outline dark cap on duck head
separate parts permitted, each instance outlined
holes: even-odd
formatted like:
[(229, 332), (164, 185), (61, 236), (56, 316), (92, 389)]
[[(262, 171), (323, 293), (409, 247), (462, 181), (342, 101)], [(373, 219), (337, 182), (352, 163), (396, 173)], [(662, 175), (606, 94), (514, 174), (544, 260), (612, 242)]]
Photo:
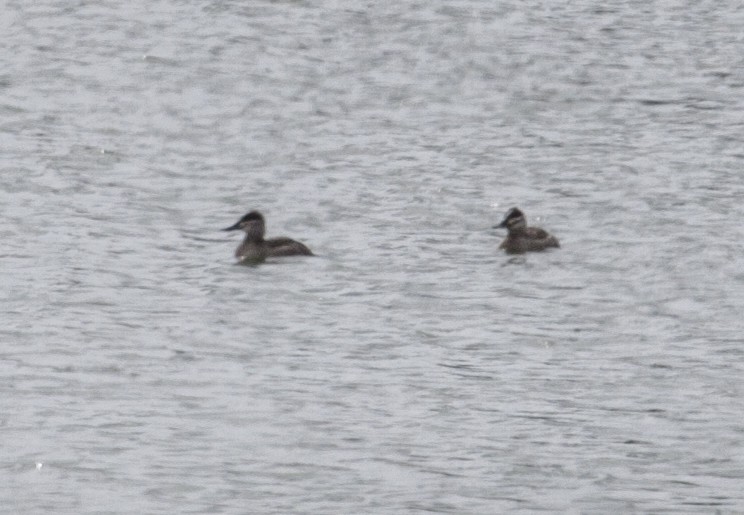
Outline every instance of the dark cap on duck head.
[(222, 230), (227, 231), (238, 230), (242, 229), (245, 224), (252, 221), (257, 221), (264, 222), (264, 217), (260, 212), (253, 210), (244, 215), (238, 222), (231, 226)]
[(524, 218), (524, 215), (520, 209), (516, 207), (512, 207), (506, 214), (504, 218), (500, 224), (493, 227), (496, 228), (504, 228), (508, 227), (508, 221), (520, 218)]

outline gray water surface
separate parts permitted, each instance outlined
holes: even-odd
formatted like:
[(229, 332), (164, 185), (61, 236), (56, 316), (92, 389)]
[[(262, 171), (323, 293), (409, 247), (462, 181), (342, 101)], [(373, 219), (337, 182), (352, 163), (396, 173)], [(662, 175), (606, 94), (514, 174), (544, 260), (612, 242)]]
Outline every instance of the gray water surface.
[[(744, 513), (743, 312), (744, 10), (738, 2), (495, 2), (488, 0), (433, 2), (77, 2), (6, 2), (0, 24), (0, 217), (3, 322), (0, 328), (0, 510), (4, 513), (556, 513)], [(318, 257), (274, 260), (253, 268), (232, 263), (238, 235), (219, 232), (251, 208), (267, 216), (269, 236), (287, 235), (305, 242)], [(503, 233), (490, 228), (515, 204), (561, 240), (562, 249), (512, 258), (496, 250)]]

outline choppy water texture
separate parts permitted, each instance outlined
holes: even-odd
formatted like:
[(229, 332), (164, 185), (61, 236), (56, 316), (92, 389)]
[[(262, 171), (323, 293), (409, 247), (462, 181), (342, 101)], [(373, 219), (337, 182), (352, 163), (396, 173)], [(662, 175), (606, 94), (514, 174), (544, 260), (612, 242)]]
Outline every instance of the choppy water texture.
[[(0, 510), (7, 513), (416, 513), (581, 512), (725, 513), (744, 511), (743, 311), (744, 9), (739, 2), (496, 2), (489, 0), (437, 2), (161, 2), (6, 2), (0, 24), (0, 182), (3, 285), (0, 360)], [(265, 212), (269, 235), (297, 237), (319, 255), (248, 267), (232, 265), (237, 235), (218, 232), (251, 208)], [(562, 250), (513, 258), (496, 250), (502, 233), (491, 228), (513, 204), (561, 239)]]

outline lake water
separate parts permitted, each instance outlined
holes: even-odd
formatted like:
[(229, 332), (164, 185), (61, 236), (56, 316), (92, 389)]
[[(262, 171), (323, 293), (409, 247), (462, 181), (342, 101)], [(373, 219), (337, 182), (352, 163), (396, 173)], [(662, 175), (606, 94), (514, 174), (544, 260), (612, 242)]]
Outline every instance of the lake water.
[[(483, 0), (434, 2), (232, 1), (8, 2), (3, 5), (0, 80), (0, 192), (3, 275), (0, 362), (0, 510), (4, 513), (474, 513), (744, 513), (744, 257), (744, 146), (744, 9), (739, 2), (528, 2)], [(304, 241), (318, 256), (269, 261), (258, 267), (235, 266), (232, 256), (240, 235), (220, 231), (252, 208), (263, 211), (270, 236), (286, 235)], [(512, 258), (496, 249), (504, 233), (491, 228), (514, 205), (561, 240), (562, 249)]]

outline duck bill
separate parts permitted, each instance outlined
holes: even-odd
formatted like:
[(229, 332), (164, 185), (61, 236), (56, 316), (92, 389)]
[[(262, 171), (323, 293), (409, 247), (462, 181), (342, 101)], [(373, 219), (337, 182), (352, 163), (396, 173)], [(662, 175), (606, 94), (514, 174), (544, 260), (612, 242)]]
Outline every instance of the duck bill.
[(497, 229), (501, 229), (506, 228), (506, 221), (502, 221), (501, 223), (492, 227), (492, 228)]
[(229, 227), (222, 229), (222, 231), (228, 231), (239, 230), (240, 228), (240, 222), (237, 222), (237, 223)]

